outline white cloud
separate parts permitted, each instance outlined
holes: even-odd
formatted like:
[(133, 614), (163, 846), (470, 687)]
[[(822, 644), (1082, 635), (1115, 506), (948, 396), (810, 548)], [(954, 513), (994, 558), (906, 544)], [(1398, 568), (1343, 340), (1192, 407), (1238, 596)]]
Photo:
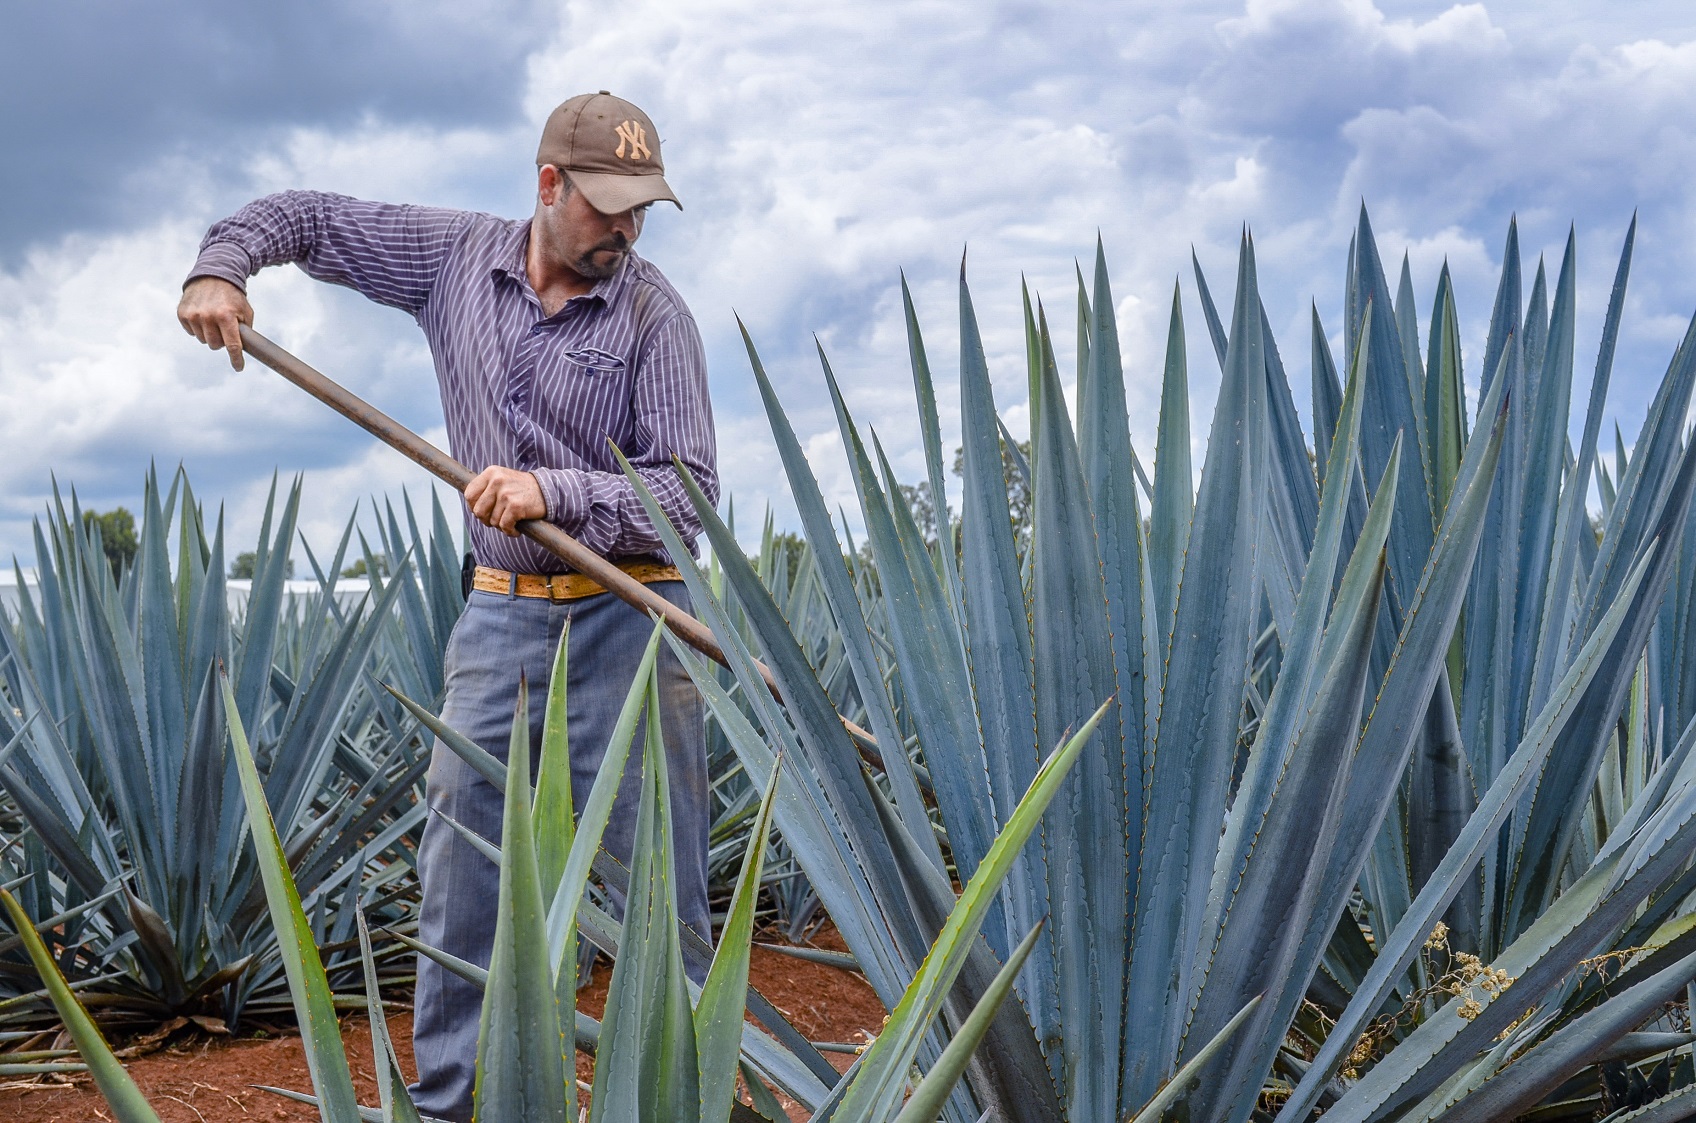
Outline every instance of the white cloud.
[[(28, 521), (43, 508), (53, 476), (97, 510), (121, 504), (137, 509), (142, 475), (151, 461), (167, 474), (183, 462), (204, 501), (227, 506), (231, 542), (251, 546), (273, 469), (308, 473), (308, 526), (339, 526), (353, 507), (343, 488), (311, 485), (322, 474), (326, 484), (367, 479), (366, 490), (421, 478), (421, 473), (381, 470), (393, 453), (378, 454), (353, 427), (251, 360), (240, 374), (183, 332), (173, 315), (183, 276), (193, 259), (206, 220), (173, 217), (151, 227), (105, 238), (74, 234), (31, 252), (21, 267), (0, 277), (0, 446), (0, 549), (29, 557)], [(250, 283), (258, 327), (418, 428), (440, 425), (428, 352), (403, 315), (368, 306), (351, 294), (318, 286), (295, 270), (273, 270)]]
[[(377, 118), (300, 130), (246, 162), (245, 194), (294, 185), (516, 213), (526, 210), (533, 132), (546, 111), (569, 92), (607, 87), (647, 107), (664, 135), (668, 173), (688, 209), (655, 214), (643, 245), (690, 300), (708, 340), (726, 486), (750, 535), (767, 501), (789, 518), (780, 473), (732, 314), (745, 320), (832, 501), (851, 506), (852, 489), (812, 344), (816, 332), (862, 425), (878, 432), (900, 472), (921, 475), (897, 270), (906, 268), (938, 383), (945, 434), (955, 426), (956, 280), (964, 247), (999, 398), (1015, 432), (1025, 420), (1020, 277), (1046, 302), (1058, 347), (1069, 357), (1075, 320), (1073, 263), (1105, 238), (1126, 357), (1133, 439), (1152, 457), (1154, 413), (1174, 276), (1183, 284), (1196, 434), (1202, 438), (1217, 374), (1188, 267), (1193, 244), (1219, 300), (1227, 299), (1240, 229), (1253, 227), (1264, 295), (1299, 402), (1306, 398), (1310, 300), (1335, 333), (1345, 251), (1361, 197), (1369, 201), (1387, 268), (1408, 248), (1423, 314), (1445, 258), (1455, 278), (1469, 357), (1482, 345), (1507, 216), (1517, 208), (1530, 271), (1545, 248), (1554, 271), (1569, 219), (1580, 227), (1579, 402), (1624, 222), (1639, 203), (1644, 216), (1614, 397), (1629, 433), (1695, 299), (1696, 211), (1686, 189), (1696, 169), (1696, 43), (1667, 7), (1645, 6), (1616, 24), (1535, 4), (1399, 5), (1392, 16), (1368, 0), (1253, 0), (1178, 6), (909, 4), (776, 6), (744, 0), (595, 4), (570, 0), (528, 60), (523, 120), (501, 128), (395, 126)], [(49, 467), (115, 498), (134, 488), (146, 455), (207, 466), (239, 525), (256, 526), (256, 489), (274, 465), (307, 470), (313, 541), (339, 527), (355, 495), (400, 479), (394, 460), (264, 373), (233, 380), (179, 335), (169, 311), (199, 229), (239, 199), (178, 155), (139, 175), (141, 185), (174, 185), (154, 226), (108, 236), (78, 235), (42, 248), (0, 281), (0, 436), (1, 548), (24, 546), (18, 517), (39, 507)], [(427, 354), (405, 318), (279, 270), (254, 284), (262, 327), (421, 429), (439, 424)]]

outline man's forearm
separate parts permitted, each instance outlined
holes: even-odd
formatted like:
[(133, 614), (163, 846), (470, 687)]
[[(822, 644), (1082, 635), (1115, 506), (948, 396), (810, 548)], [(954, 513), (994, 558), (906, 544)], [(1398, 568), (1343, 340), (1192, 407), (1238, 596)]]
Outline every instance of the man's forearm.
[(189, 277), (216, 276), (245, 289), (246, 279), (264, 267), (294, 262), (318, 280), (349, 286), (374, 301), (414, 312), (423, 306), (455, 242), (470, 217), (465, 212), (364, 201), (333, 193), (294, 191), (264, 196), (210, 227)]

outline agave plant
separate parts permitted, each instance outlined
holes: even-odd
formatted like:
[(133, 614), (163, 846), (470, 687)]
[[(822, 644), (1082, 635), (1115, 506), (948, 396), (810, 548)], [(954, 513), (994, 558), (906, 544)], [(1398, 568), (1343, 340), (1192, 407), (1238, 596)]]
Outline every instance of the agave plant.
[[(561, 1045), (567, 1025), (596, 1056), (589, 1120), (727, 1120), (731, 1115), (738, 1073), (748, 1075), (750, 1091), (771, 1110), (776, 1104), (755, 1075), (772, 1068), (773, 1051), (749, 1045), (762, 1036), (743, 1022), (754, 904), (781, 771), (767, 781), (723, 936), (701, 986), (690, 983), (672, 885), (665, 754), (657, 720), (647, 720), (635, 852), (622, 880), (629, 897), (622, 922), (584, 900), (587, 883), (639, 721), (658, 716), (655, 664), (662, 624), (656, 629), (582, 813), (574, 817), (564, 708), (565, 644), (555, 660), (536, 785), (532, 789), (526, 691), (520, 689), (508, 767), (438, 724), (446, 741), (505, 790), (502, 847), (483, 845), (500, 870), (497, 933), (487, 971), (424, 949), (485, 988), (475, 1094), (478, 1119), (576, 1120), (576, 1075)], [(952, 1087), (1036, 940), (1029, 933), (932, 1073), (908, 1090), (911, 1060), (967, 953), (1000, 883), (1104, 713), (1103, 709), (1049, 758), (947, 922), (933, 954), (898, 1006), (884, 1032), (821, 1103), (820, 1119), (914, 1122), (929, 1118)], [(367, 978), (381, 1105), (358, 1105), (323, 962), (267, 805), (265, 787), (241, 724), (236, 695), (227, 679), (221, 692), (249, 826), (307, 1054), (315, 1094), (282, 1093), (317, 1105), (327, 1123), (418, 1120), (387, 1037), (369, 938), (361, 918), (358, 939)], [(8, 893), (2, 899), (100, 1088), (123, 1123), (157, 1119), (73, 995), (27, 918)], [(580, 923), (591, 938), (617, 946), (604, 1023), (576, 1012), (572, 946)]]
[[(428, 759), (414, 721), (367, 677), (372, 666), (428, 696), (441, 688), (439, 641), (458, 612), (457, 553), (438, 505), (427, 549), (407, 507), (413, 546), (392, 580), (359, 605), (338, 602), (335, 585), (348, 535), (313, 595), (290, 598), (283, 582), (300, 499), (298, 482), (280, 505), (274, 487), (260, 537), (251, 589), (239, 616), (230, 611), (221, 517), (210, 533), (186, 477), (179, 472), (166, 495), (149, 474), (136, 562), (115, 581), (96, 533), (85, 527), (74, 498), (38, 526), (35, 591), (21, 582), (17, 616), (0, 623), (0, 734), (0, 798), (14, 849), (0, 863), (30, 877), (18, 889), (20, 903), (57, 945), (61, 968), (99, 993), (101, 1002), (144, 1018), (287, 1010), (287, 993), (256, 864), (246, 848), (236, 769), (226, 753), (216, 674), (222, 664), (231, 676), (236, 711), (254, 736), (267, 790), (321, 942), (341, 946), (337, 972), (350, 983), (358, 978), (354, 902), (397, 920), (395, 895), (412, 884), (409, 847), (423, 814), (412, 796)], [(26, 993), (38, 985), (34, 969), (12, 959), (9, 974)], [(13, 1016), (39, 1016), (39, 1001), (10, 1006)], [(392, 509), (387, 534), (400, 538)]]
[[(1576, 306), (1572, 239), (1549, 304), (1541, 270), (1526, 308), (1512, 227), (1473, 416), (1467, 414), (1454, 292), (1444, 269), (1422, 351), (1408, 268), (1393, 302), (1364, 208), (1346, 275), (1344, 379), (1314, 312), (1311, 450), (1261, 305), (1252, 242), (1244, 235), (1228, 330), (1196, 265), (1197, 297), (1224, 375), (1198, 484), (1193, 480), (1182, 300), (1174, 296), (1152, 481), (1132, 450), (1109, 277), (1099, 246), (1091, 286), (1080, 280), (1077, 421), (1071, 419), (1043, 310), (1026, 302), (1034, 527), (1027, 550), (1014, 537), (1001, 470), (1002, 437), (972, 299), (960, 278), (962, 512), (939, 509), (943, 547), (928, 552), (887, 458), (860, 434), (824, 362), (878, 578), (879, 602), (866, 604), (801, 447), (749, 340), (748, 351), (865, 722), (880, 748), (902, 745), (901, 698), (947, 839), (937, 846), (919, 770), (894, 751), (870, 790), (832, 694), (726, 526), (694, 491), (724, 582), (685, 567), (693, 598), (725, 645), (740, 691), (733, 698), (711, 666), (676, 645), (746, 769), (757, 775), (788, 759), (774, 818), (875, 990), (893, 1008), (955, 900), (948, 876), (974, 877), (1049, 745), (1107, 706), (1055, 811), (1017, 857), (920, 1065), (932, 1063), (1037, 919), (1049, 921), (944, 1118), (1094, 1121), (1163, 1110), (1175, 1075), (1200, 1072), (1183, 1110), (1189, 1120), (1426, 1119), (1593, 1118), (1599, 1061), (1632, 1064), (1688, 1043), (1660, 1013), (1696, 971), (1687, 906), (1696, 841), (1696, 651), (1691, 586), (1696, 449), (1683, 431), (1696, 373), (1696, 323), (1674, 357), (1630, 455), (1599, 475), (1597, 446), (1635, 230), (1625, 242), (1577, 454), (1567, 444)], [(910, 298), (909, 337), (931, 495), (943, 496), (943, 451), (927, 355)], [(1425, 950), (1444, 920), (1455, 973)], [(1599, 533), (1585, 504), (1593, 475), (1605, 496)], [(764, 691), (755, 655), (770, 667), (785, 708)]]

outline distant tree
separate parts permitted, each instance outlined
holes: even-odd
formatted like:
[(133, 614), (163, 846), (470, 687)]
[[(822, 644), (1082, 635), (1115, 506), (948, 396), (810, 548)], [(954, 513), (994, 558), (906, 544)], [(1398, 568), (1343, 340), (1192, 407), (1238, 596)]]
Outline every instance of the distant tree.
[(773, 534), (773, 552), (780, 552), (785, 555), (785, 568), (792, 583), (800, 569), (802, 561), (807, 554), (809, 548), (803, 535), (790, 531), (784, 531)]
[[(364, 557), (360, 557), (349, 566), (341, 571), (341, 576), (347, 578), (354, 578), (367, 577), (369, 572), (367, 561)], [(376, 555), (379, 576), (386, 579), (391, 571), (390, 563), (386, 554)]]
[[(256, 555), (255, 551), (246, 551), (236, 555), (229, 567), (228, 574), (229, 579), (240, 579), (251, 580), (255, 575)], [(294, 574), (293, 560), (290, 558), (285, 561), (284, 572), (285, 579), (292, 579)]]
[(128, 509), (121, 506), (109, 511), (101, 513), (86, 510), (82, 516), (85, 530), (98, 529), (104, 554), (108, 560), (115, 580), (121, 577), (123, 569), (132, 563), (138, 549), (138, 540), (133, 516)]
[(912, 514), (915, 522), (928, 547), (934, 549), (937, 542), (937, 528), (936, 507), (932, 499), (929, 481), (923, 481), (916, 485), (898, 484), (900, 493)]
[[(1016, 545), (1021, 552), (1029, 546), (1032, 497), (1026, 475), (1020, 468), (1013, 449), (1003, 441), (1000, 445), (1003, 473)], [(899, 493), (911, 512), (928, 549), (935, 550), (938, 543), (937, 505), (933, 500), (930, 484), (927, 479), (916, 484), (898, 484)], [(869, 542), (862, 542), (858, 551), (860, 564), (874, 568)], [(963, 477), (963, 448), (956, 448), (951, 470), (956, 477)], [(1028, 464), (1030, 450), (1029, 441), (1014, 446)], [(957, 540), (954, 549), (960, 549)]]

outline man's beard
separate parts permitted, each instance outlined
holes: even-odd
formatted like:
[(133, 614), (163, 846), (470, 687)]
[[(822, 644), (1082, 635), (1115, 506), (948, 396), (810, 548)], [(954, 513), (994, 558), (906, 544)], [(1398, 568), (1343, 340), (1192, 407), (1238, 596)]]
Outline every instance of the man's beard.
[[(605, 279), (614, 276), (622, 265), (629, 251), (630, 243), (622, 235), (618, 235), (611, 242), (598, 245), (582, 255), (573, 265), (573, 270), (582, 276), (595, 279)], [(604, 264), (596, 261), (596, 255), (603, 251), (611, 251), (617, 254), (609, 263)]]

